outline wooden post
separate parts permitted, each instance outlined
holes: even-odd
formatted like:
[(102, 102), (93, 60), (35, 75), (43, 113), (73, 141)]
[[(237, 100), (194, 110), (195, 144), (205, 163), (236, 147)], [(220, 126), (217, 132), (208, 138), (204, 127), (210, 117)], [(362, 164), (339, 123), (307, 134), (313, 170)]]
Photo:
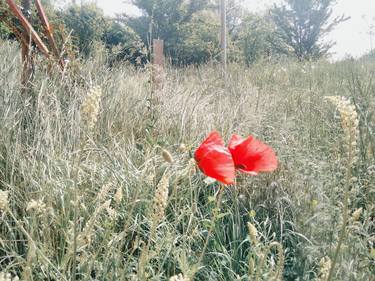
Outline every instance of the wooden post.
[(221, 17), (220, 15), (221, 21), (221, 30), (220, 43), (222, 51), (222, 59), (223, 71), (225, 79), (226, 79), (227, 69), (227, 37), (226, 18), (226, 0), (220, 0), (220, 11)]
[(153, 49), (152, 47), (153, 53), (152, 59), (153, 69), (153, 78), (152, 76), (153, 82), (153, 87), (155, 90), (159, 90), (163, 87), (164, 77), (164, 40), (154, 39), (153, 42)]

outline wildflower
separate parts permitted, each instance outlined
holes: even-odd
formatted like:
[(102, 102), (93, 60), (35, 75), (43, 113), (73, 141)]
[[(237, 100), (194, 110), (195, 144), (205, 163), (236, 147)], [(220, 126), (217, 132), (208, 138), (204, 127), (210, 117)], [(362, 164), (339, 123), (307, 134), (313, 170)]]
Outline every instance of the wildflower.
[(89, 128), (87, 129), (93, 129), (95, 126), (97, 122), (97, 118), (99, 113), (100, 102), (102, 93), (101, 89), (98, 87), (93, 87), (89, 92), (86, 98), (83, 102), (80, 110), (82, 118), (83, 123)]
[(0, 190), (0, 210), (5, 210), (7, 208), (9, 203), (8, 200), (9, 191), (4, 191)]
[(275, 170), (277, 167), (277, 158), (272, 148), (251, 136), (244, 140), (239, 135), (233, 135), (229, 143), (228, 148), (224, 146), (224, 143), (220, 136), (217, 132), (212, 132), (195, 152), (195, 159), (197, 162), (199, 167), (204, 174), (225, 184), (231, 184), (234, 182), (236, 169), (246, 174), (256, 175), (260, 172), (269, 172)]
[(235, 169), (233, 160), (231, 155), (229, 149), (224, 146), (224, 143), (220, 136), (217, 132), (212, 132), (200, 146), (195, 153), (195, 159), (197, 162), (199, 167), (204, 174), (221, 182), (225, 184), (233, 184), (235, 177)]
[(168, 195), (169, 177), (165, 174), (160, 181), (156, 189), (156, 190), (153, 202), (153, 210), (154, 214), (153, 219), (154, 219), (154, 223), (157, 224), (161, 221), (164, 216), (164, 212), (167, 205), (168, 197)]
[(233, 134), (229, 142), (229, 149), (232, 155), (235, 166), (241, 172), (253, 175), (256, 175), (260, 172), (269, 172), (275, 170), (277, 167), (277, 159), (275, 154), (272, 148), (251, 136), (244, 140), (240, 136)]

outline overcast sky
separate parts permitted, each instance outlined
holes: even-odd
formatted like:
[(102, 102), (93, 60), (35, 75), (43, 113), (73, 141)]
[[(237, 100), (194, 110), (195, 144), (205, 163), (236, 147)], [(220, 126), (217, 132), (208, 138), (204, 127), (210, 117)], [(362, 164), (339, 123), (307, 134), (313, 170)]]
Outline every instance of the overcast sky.
[[(370, 30), (369, 27), (371, 24), (375, 24), (375, 0), (338, 0), (337, 4), (334, 8), (334, 13), (338, 15), (343, 14), (351, 17), (351, 19), (341, 24), (326, 38), (337, 42), (336, 46), (334, 46), (332, 50), (334, 58), (338, 59), (342, 58), (347, 54), (354, 56), (360, 56), (371, 49), (371, 36), (368, 34)], [(129, 13), (134, 14), (136, 10), (128, 4), (124, 4), (125, 0), (96, 0), (97, 4), (109, 15), (113, 15), (117, 13)], [(260, 11), (276, 2), (280, 2), (280, 0), (243, 0), (245, 6), (252, 11)], [(375, 36), (373, 35), (372, 45), (375, 49)]]

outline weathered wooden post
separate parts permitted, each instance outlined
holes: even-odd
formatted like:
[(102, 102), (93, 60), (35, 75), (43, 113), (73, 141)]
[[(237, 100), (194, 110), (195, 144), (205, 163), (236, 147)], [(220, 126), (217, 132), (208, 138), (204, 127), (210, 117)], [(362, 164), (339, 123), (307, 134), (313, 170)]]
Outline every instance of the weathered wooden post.
[(159, 39), (154, 39), (153, 42), (153, 46), (152, 51), (153, 49), (152, 62), (153, 72), (152, 74), (153, 90), (159, 90), (163, 87), (164, 79), (164, 41)]
[(222, 59), (223, 73), (226, 81), (227, 71), (227, 37), (226, 18), (226, 0), (220, 0), (220, 9), (221, 27), (220, 42), (222, 54)]

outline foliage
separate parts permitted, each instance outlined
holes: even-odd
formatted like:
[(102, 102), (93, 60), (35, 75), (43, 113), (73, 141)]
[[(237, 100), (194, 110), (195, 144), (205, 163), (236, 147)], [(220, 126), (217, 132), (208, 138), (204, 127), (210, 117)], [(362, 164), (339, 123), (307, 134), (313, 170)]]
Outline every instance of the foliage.
[(9, 32), (10, 33), (8, 28), (1, 19), (1, 18), (5, 16), (6, 9), (5, 2), (1, 1), (0, 4), (0, 38), (5, 38), (9, 36)]
[(274, 44), (274, 47), (280, 51), (286, 53), (293, 52), (296, 57), (300, 60), (311, 59), (318, 59), (325, 56), (334, 44), (333, 42), (323, 43), (322, 39), (340, 23), (348, 19), (343, 16), (339, 16), (332, 18), (332, 7), (335, 3), (335, 0), (286, 0), (286, 3), (280, 6), (275, 6), (270, 11), (271, 16), (277, 28), (277, 34), (281, 40), (285, 43), (286, 47)]
[(7, 26), (0, 22), (0, 38), (4, 39), (9, 37), (10, 33), (10, 32)]
[(199, 64), (204, 63), (214, 58), (220, 52), (217, 32), (219, 29), (219, 22), (216, 14), (209, 10), (202, 10), (192, 15), (191, 21), (188, 22), (181, 25), (179, 29), (180, 37), (173, 49), (174, 56), (171, 57), (173, 63), (178, 65)]
[(73, 40), (74, 43), (85, 56), (89, 55), (96, 43), (101, 41), (104, 35), (106, 29), (108, 25), (108, 22), (103, 13), (103, 11), (94, 4), (83, 4), (81, 5), (73, 5), (69, 6), (64, 10), (59, 11), (58, 15), (61, 17), (64, 23), (67, 30), (72, 32)]
[(127, 25), (120, 21), (113, 20), (108, 23), (108, 26), (104, 33), (103, 38), (104, 44), (109, 50), (111, 54), (110, 63), (125, 61), (129, 61), (133, 64), (145, 64), (147, 61), (147, 52), (139, 36)]
[(214, 29), (218, 20), (212, 18), (212, 14), (209, 10), (213, 7), (211, 1), (205, 0), (194, 1), (172, 0), (151, 1), (141, 0), (134, 0), (133, 2), (143, 13), (142, 17), (128, 18), (127, 22), (141, 37), (144, 43), (149, 46), (150, 37), (164, 40), (165, 51), (167, 56), (171, 57), (172, 61), (177, 64), (194, 63), (203, 63), (215, 52), (217, 41), (217, 31)]
[(243, 59), (246, 64), (251, 64), (262, 59), (267, 58), (269, 59), (274, 56), (277, 57), (278, 55), (278, 50), (274, 49), (274, 45), (279, 45), (284, 43), (280, 39), (279, 41), (275, 31), (275, 27), (269, 19), (268, 17), (260, 15), (254, 14), (250, 14), (245, 16), (242, 21), (236, 32), (235, 41), (239, 46), (239, 48), (243, 54)]
[[(8, 3), (7, 5), (4, 0), (0, 4), (0, 18), (3, 16), (16, 27), (21, 31), (24, 30), (20, 23), (13, 16), (8, 7)], [(36, 6), (34, 6), (32, 2), (26, 1), (26, 3), (30, 4), (30, 14), (31, 16), (29, 20), (35, 30), (40, 34), (42, 34), (42, 29), (40, 19), (37, 14)], [(53, 5), (53, 0), (42, 0), (41, 2), (43, 6), (45, 12), (50, 23), (54, 26), (56, 18), (56, 14), (55, 9)], [(9, 29), (7, 25), (3, 23), (1, 19), (0, 20), (0, 37), (14, 38), (13, 32)], [(20, 0), (19, 1), (15, 1), (15, 3), (22, 7), (22, 1)], [(27, 13), (24, 10), (23, 13)]]

